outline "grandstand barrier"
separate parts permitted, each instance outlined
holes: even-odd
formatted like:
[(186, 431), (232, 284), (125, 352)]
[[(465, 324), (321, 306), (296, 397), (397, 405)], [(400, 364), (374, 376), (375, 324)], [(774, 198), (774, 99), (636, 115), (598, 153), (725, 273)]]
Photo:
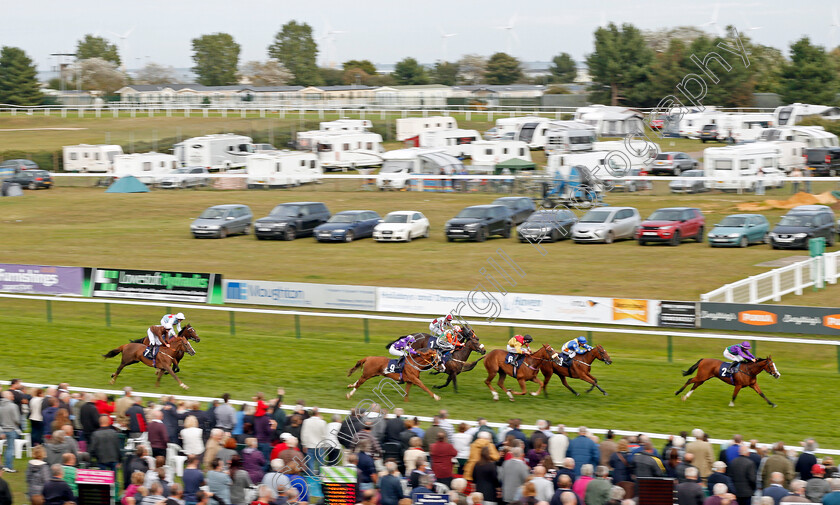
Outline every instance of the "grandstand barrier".
[[(653, 439), (667, 440), (676, 434), (665, 434), (607, 428), (588, 428), (590, 432), (597, 434), (605, 434), (611, 429), (617, 436), (627, 436), (646, 435)], [(132, 391), (132, 395), (147, 398), (159, 399), (164, 396), (172, 396), (177, 399), (190, 401), (209, 402), (222, 399), (217, 398), (183, 395), (170, 395), (166, 394)], [(114, 390), (80, 387), (71, 386), (70, 391), (75, 392), (100, 393), (119, 396), (124, 394), (124, 390)], [(329, 414), (350, 415), (350, 410), (326, 408), (318, 406), (319, 412)], [(821, 448), (816, 452), (820, 454), (840, 456), (840, 449), (827, 449)], [(25, 387), (47, 388), (57, 386), (54, 384), (49, 384), (22, 382)], [(434, 418), (426, 416), (417, 416), (406, 412), (405, 417), (412, 418), (417, 417), (418, 420), (425, 422), (432, 422)], [(454, 426), (463, 422), (471, 426), (477, 426), (477, 421), (467, 420), (449, 419)], [(236, 405), (248, 404), (255, 405), (252, 401), (230, 399), (228, 403)], [(729, 443), (730, 439), (715, 439), (709, 438), (710, 443), (719, 445)], [(508, 422), (494, 422), (488, 421), (488, 425), (494, 428), (506, 427)], [(522, 424), (519, 429), (528, 430), (538, 430), (537, 425)], [(802, 446), (785, 446), (786, 450), (803, 451)], [(285, 410), (293, 411), (298, 406), (285, 404), (281, 406)], [(566, 426), (566, 432), (571, 433), (577, 431), (577, 427)], [(763, 446), (769, 448), (776, 442), (759, 442)], [(9, 381), (0, 380), (0, 385), (9, 385)], [(392, 418), (394, 414), (388, 414), (385, 418)], [(692, 441), (694, 437), (689, 437), (687, 441)]]

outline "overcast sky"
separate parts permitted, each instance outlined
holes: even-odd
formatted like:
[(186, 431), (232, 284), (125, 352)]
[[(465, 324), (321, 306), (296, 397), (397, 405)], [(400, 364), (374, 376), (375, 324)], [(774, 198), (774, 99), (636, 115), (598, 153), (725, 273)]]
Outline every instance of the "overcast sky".
[[(564, 50), (580, 61), (592, 50), (594, 29), (603, 22), (628, 22), (645, 29), (704, 24), (713, 20), (718, 5), (717, 25), (735, 24), (743, 31), (748, 27), (762, 27), (747, 33), (757, 42), (786, 49), (791, 42), (808, 33), (818, 45), (840, 44), (840, 27), (832, 28), (840, 0), (769, 0), (729, 2), (670, 0), (530, 0), (526, 1), (424, 0), (289, 1), (271, 0), (147, 0), (128, 2), (121, 0), (0, 0), (3, 23), (0, 27), (0, 45), (21, 46), (36, 62), (40, 71), (50, 70), (56, 64), (50, 53), (74, 51), (77, 40), (87, 33), (97, 33), (118, 42), (113, 33), (131, 32), (120, 52), (129, 68), (141, 67), (147, 60), (180, 68), (192, 67), (190, 40), (200, 35), (222, 31), (230, 33), (241, 46), (240, 62), (266, 58), (266, 49), (283, 23), (294, 19), (312, 24), (321, 50), (318, 62), (369, 59), (375, 63), (393, 63), (409, 55), (427, 64), (444, 58), (441, 30), (455, 35), (446, 39), (448, 61), (467, 53), (491, 54), (511, 47), (512, 54), (526, 61), (545, 61)], [(327, 26), (346, 33), (335, 34), (334, 56), (323, 38)], [(508, 36), (502, 27), (511, 24), (518, 40)]]

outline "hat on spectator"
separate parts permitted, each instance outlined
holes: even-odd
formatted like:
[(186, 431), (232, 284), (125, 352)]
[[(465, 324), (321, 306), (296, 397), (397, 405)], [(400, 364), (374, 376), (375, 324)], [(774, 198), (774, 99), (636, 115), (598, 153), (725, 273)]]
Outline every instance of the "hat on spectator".
[(289, 433), (285, 432), (283, 434), (282, 432), (279, 438), (282, 440), (292, 437), (293, 436)]
[(826, 467), (821, 464), (814, 464), (811, 469), (811, 474), (824, 475), (825, 473), (825, 468)]

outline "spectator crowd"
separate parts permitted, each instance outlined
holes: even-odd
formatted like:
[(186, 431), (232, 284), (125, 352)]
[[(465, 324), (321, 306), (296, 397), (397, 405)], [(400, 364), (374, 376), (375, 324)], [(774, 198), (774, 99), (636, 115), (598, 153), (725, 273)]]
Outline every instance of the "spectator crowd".
[[(121, 505), (273, 505), (317, 503), (323, 499), (317, 476), (321, 465), (344, 467), (356, 475), (356, 502), (362, 505), (402, 505), (433, 503), (442, 496), (453, 505), (645, 505), (643, 497), (650, 477), (673, 479), (675, 502), (681, 505), (779, 505), (783, 503), (816, 503), (840, 505), (840, 474), (831, 457), (817, 458), (817, 442), (805, 439), (801, 452), (787, 450), (781, 441), (769, 448), (737, 435), (717, 449), (702, 429), (672, 436), (660, 447), (643, 434), (618, 438), (610, 431), (601, 439), (583, 426), (567, 434), (565, 427), (537, 419), (536, 430), (526, 434), (519, 419), (512, 419), (503, 427), (494, 430), (483, 417), (475, 423), (453, 423), (444, 409), (425, 427), (397, 407), (391, 414), (374, 403), (345, 417), (325, 415), (299, 400), (290, 411), (283, 407), (283, 388), (268, 401), (259, 393), (249, 403), (233, 407), (228, 394), (206, 405), (167, 397), (145, 402), (127, 387), (119, 399), (100, 394), (70, 393), (67, 383), (51, 388), (26, 390), (19, 381), (14, 381), (0, 396), (0, 437), (3, 443), (2, 472), (25, 472), (26, 496), (33, 505), (64, 505), (78, 501), (77, 468), (98, 468), (117, 472), (117, 499)], [(32, 439), (32, 457), (23, 468), (15, 468), (14, 445), (25, 430)], [(0, 473), (0, 505), (12, 505), (11, 489)]]

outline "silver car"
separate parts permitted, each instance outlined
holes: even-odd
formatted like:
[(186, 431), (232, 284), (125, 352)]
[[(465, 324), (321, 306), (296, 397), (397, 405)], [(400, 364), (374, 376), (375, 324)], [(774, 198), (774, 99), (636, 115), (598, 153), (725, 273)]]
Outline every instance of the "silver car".
[(575, 243), (586, 242), (601, 242), (609, 244), (618, 239), (627, 238), (632, 239), (641, 223), (641, 218), (637, 209), (630, 207), (600, 207), (588, 211), (572, 228), (571, 237)]
[(663, 152), (658, 154), (649, 170), (653, 175), (658, 175), (662, 174), (669, 175), (678, 176), (683, 172), (699, 168), (699, 162), (691, 157), (687, 154), (682, 152)]
[(253, 216), (251, 211), (248, 206), (237, 204), (229, 204), (225, 205), (219, 205), (207, 208), (191, 225), (191, 232), (195, 238), (200, 238), (204, 237), (213, 238), (224, 238), (231, 234), (240, 233), (245, 234), (249, 234)]
[(696, 193), (709, 191), (710, 183), (697, 178), (703, 177), (705, 171), (701, 170), (689, 170), (682, 173), (679, 180), (674, 180), (669, 183), (669, 188), (672, 193)]
[[(211, 181), (208, 170), (204, 167), (183, 167), (175, 169), (172, 173), (173, 175), (162, 176), (159, 180), (159, 187), (164, 189), (169, 188), (183, 188), (209, 185)], [(186, 176), (187, 173), (191, 176)]]

